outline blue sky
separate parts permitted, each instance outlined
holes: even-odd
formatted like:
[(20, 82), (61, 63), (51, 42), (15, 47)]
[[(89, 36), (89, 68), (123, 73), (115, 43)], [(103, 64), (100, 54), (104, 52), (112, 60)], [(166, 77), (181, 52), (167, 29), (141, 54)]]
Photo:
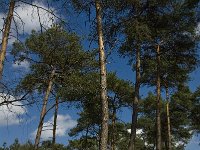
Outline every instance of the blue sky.
[[(40, 95), (34, 99), (36, 99), (39, 101), (37, 105), (31, 106), (27, 106), (23, 108), (19, 107), (11, 107), (17, 113), (9, 114), (6, 108), (0, 107), (0, 126), (0, 135), (4, 135), (0, 137), (0, 145), (6, 142), (9, 144), (13, 143), (14, 139), (17, 138), (22, 142), (25, 142), (29, 139), (33, 141), (35, 132), (39, 121), (39, 115), (41, 107), (41, 102), (44, 95)], [(58, 121), (61, 122), (59, 125), (60, 130), (59, 131), (57, 141), (66, 144), (68, 139), (70, 139), (67, 134), (69, 131), (69, 129), (75, 126), (78, 115), (79, 110), (72, 106), (68, 106), (63, 104), (59, 109), (59, 117)], [(108, 70), (112, 71), (116, 71), (118, 77), (127, 80), (134, 82), (135, 76), (131, 69), (127, 64), (128, 60), (120, 58), (116, 52), (113, 52), (109, 58), (109, 62), (107, 66)], [(4, 79), (6, 83), (12, 86), (15, 81), (20, 76), (22, 76), (29, 71), (29, 63), (24, 62), (20, 65), (14, 64), (12, 56), (8, 52), (4, 71)], [(24, 28), (20, 27), (20, 33), (26, 35), (30, 34), (31, 29), (40, 30), (40, 25), (38, 21), (37, 15), (35, 11), (32, 7), (25, 5), (24, 6), (17, 8), (16, 11), (21, 17), (24, 22)], [(82, 35), (88, 35), (88, 26), (84, 27), (86, 17), (83, 15), (76, 16), (70, 12), (68, 17), (74, 26), (73, 28), (77, 28), (77, 32)], [(192, 80), (188, 83), (193, 92), (200, 84), (200, 80), (199, 76), (200, 72), (200, 68), (199, 68), (190, 75)], [(47, 28), (52, 25), (52, 21), (45, 18), (52, 18), (51, 14), (48, 14), (40, 9), (40, 13), (42, 17), (41, 19)], [(199, 137), (195, 136), (188, 145), (186, 149), (189, 150), (197, 150), (200, 148), (198, 145)], [(119, 115), (124, 121), (129, 122), (131, 121), (131, 111), (127, 109), (124, 111), (119, 113)], [(46, 117), (45, 121), (45, 125), (49, 125), (51, 123), (53, 114), (53, 109)], [(141, 87), (141, 95), (146, 96), (149, 91), (148, 87)], [(89, 42), (84, 42), (83, 44), (85, 49), (87, 49), (96, 48), (97, 44), (94, 44), (89, 48)], [(48, 138), (52, 131), (47, 130), (41, 135), (45, 139), (50, 139)], [(0, 12), (0, 28), (2, 28), (2, 22), (3, 13)], [(11, 43), (15, 40), (12, 36), (9, 43), (9, 48), (11, 48)], [(36, 4), (41, 6), (46, 7), (42, 2), (36, 3)], [(54, 100), (53, 98), (50, 99), (49, 108)], [(15, 30), (12, 30), (12, 35), (16, 36)], [(17, 24), (21, 25), (19, 19)], [(21, 39), (25, 39), (24, 35)], [(151, 91), (153, 88), (150, 88)], [(10, 120), (7, 118), (11, 118)]]

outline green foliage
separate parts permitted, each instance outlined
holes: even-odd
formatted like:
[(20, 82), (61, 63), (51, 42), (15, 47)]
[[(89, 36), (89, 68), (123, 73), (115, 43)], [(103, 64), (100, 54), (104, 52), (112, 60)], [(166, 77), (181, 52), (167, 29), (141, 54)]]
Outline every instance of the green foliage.
[[(200, 106), (196, 105), (197, 100), (196, 93), (192, 93), (187, 86), (181, 85), (180, 85), (177, 92), (176, 92), (171, 96), (170, 109), (171, 132), (172, 136), (172, 140), (173, 148), (176, 149), (184, 149), (184, 147), (189, 141), (192, 137), (193, 131), (192, 118), (193, 114), (199, 114), (197, 113), (192, 111), (196, 111), (195, 107), (196, 108)], [(140, 105), (140, 113), (138, 123), (138, 128), (143, 130), (141, 137), (147, 143), (146, 148), (146, 149), (153, 148), (155, 144), (156, 134), (155, 122), (156, 118), (156, 96), (155, 96), (151, 93), (149, 93), (147, 97), (143, 100), (142, 101)], [(166, 105), (165, 101), (162, 101), (161, 117), (162, 129), (162, 138), (165, 142), (165, 140), (167, 136), (167, 125), (166, 110), (165, 105)], [(180, 143), (180, 145), (176, 145), (176, 143)], [(165, 145), (162, 146), (165, 147)]]
[[(161, 60), (160, 71), (162, 87), (176, 87), (179, 89), (171, 96), (170, 107), (170, 114), (172, 134), (173, 149), (184, 149), (184, 146), (191, 138), (193, 131), (200, 132), (200, 87), (193, 94), (186, 85), (179, 85), (189, 80), (189, 74), (195, 69), (198, 63), (197, 48), (197, 44), (198, 40), (195, 34), (195, 28), (197, 25), (197, 20), (196, 9), (200, 0), (152, 0), (148, 1), (130, 0), (113, 0), (111, 1), (102, 1), (104, 30), (105, 36), (105, 42), (109, 42), (110, 44), (118, 38), (121, 42), (117, 43), (119, 53), (123, 56), (128, 56), (130, 63), (135, 71), (135, 53), (138, 48), (141, 53), (141, 72), (142, 78), (141, 83), (152, 86), (156, 84), (157, 63), (156, 62), (156, 51), (157, 45), (160, 45), (161, 55), (160, 53)], [(48, 149), (61, 150), (87, 149), (94, 150), (98, 149), (99, 144), (101, 117), (101, 110), (100, 95), (99, 91), (100, 85), (97, 63), (95, 59), (96, 53), (83, 50), (80, 39), (75, 33), (69, 33), (59, 26), (55, 26), (42, 33), (33, 31), (24, 43), (14, 42), (12, 52), (17, 62), (28, 61), (31, 66), (30, 71), (21, 81), (18, 87), (18, 91), (23, 92), (36, 92), (43, 93), (47, 86), (52, 70), (56, 69), (56, 74), (54, 78), (54, 83), (53, 90), (61, 100), (75, 101), (79, 102), (80, 114), (77, 126), (71, 130), (70, 136), (77, 137), (83, 135), (78, 139), (69, 141), (69, 145), (65, 147), (59, 144), (52, 145), (51, 141), (47, 141), (43, 142), (39, 149), (44, 150)], [(108, 73), (107, 77), (110, 120), (109, 131), (109, 146), (114, 135), (116, 147), (121, 150), (128, 150), (129, 134), (126, 130), (130, 128), (130, 125), (121, 123), (115, 113), (119, 111), (122, 107), (130, 106), (134, 95), (134, 91), (132, 83), (119, 79), (115, 73)], [(156, 98), (154, 94), (150, 93), (140, 104), (139, 113), (138, 128), (143, 129), (143, 133), (137, 137), (136, 146), (137, 149), (154, 149), (155, 145), (156, 130), (155, 126), (156, 118)], [(89, 16), (93, 14), (94, 1), (72, 0), (72, 3), (75, 9), (80, 12), (85, 11)], [(33, 145), (29, 142), (22, 145), (16, 140), (9, 148), (5, 145), (0, 149), (5, 150), (33, 150)], [(162, 101), (162, 110), (161, 114), (162, 130), (162, 138), (166, 144), (167, 133), (166, 120), (165, 101)], [(115, 116), (116, 122), (114, 130), (112, 126), (113, 116)], [(182, 145), (176, 146), (176, 142), (182, 142)]]
[(54, 78), (54, 90), (56, 87), (56, 92), (58, 96), (64, 99), (74, 99), (75, 94), (82, 93), (76, 91), (80, 91), (85, 88), (81, 86), (90, 83), (84, 83), (87, 81), (84, 75), (92, 71), (97, 70), (97, 65), (94, 52), (84, 51), (81, 46), (79, 37), (73, 33), (69, 33), (60, 27), (55, 26), (49, 29), (45, 32), (41, 33), (33, 31), (31, 35), (26, 39), (25, 43), (14, 43), (12, 53), (15, 57), (17, 61), (27, 60), (31, 65), (31, 69), (30, 73), (25, 76), (21, 81), (18, 87), (18, 91), (19, 90), (30, 92), (34, 92), (36, 90), (41, 93), (46, 89), (52, 70), (54, 69), (56, 70), (56, 74)]
[[(99, 90), (99, 86), (95, 86), (97, 87), (91, 91), (90, 90), (90, 94), (85, 95), (85, 99), (83, 99), (82, 104), (82, 111), (79, 113), (80, 117), (77, 121), (78, 123), (76, 127), (72, 129), (71, 130), (69, 134), (71, 136), (75, 136), (82, 135), (80, 139), (78, 140), (71, 141), (70, 144), (72, 148), (76, 146), (78, 149), (85, 148), (92, 149), (88, 144), (87, 146), (84, 142), (92, 139), (96, 141), (96, 145), (94, 149), (98, 147), (98, 143), (100, 134), (101, 116), (101, 107)], [(110, 119), (111, 122), (113, 115), (113, 111), (119, 111), (122, 107), (126, 107), (130, 105), (130, 102), (133, 96), (133, 88), (130, 82), (128, 82), (118, 78), (114, 73), (108, 73), (107, 79), (108, 83), (108, 97), (109, 101)], [(115, 139), (116, 144), (119, 146), (123, 147), (123, 149), (127, 148), (128, 139), (129, 135), (128, 134), (127, 129), (122, 123), (118, 123), (118, 118), (116, 115), (116, 118), (115, 118), (117, 122), (115, 127), (115, 131), (113, 131), (112, 126), (110, 123), (109, 130), (109, 138), (111, 139), (114, 133), (116, 138)], [(100, 83), (98, 74), (93, 74), (93, 77), (89, 79), (91, 80), (92, 78), (93, 82), (93, 86), (101, 84)]]
[(163, 0), (143, 1), (134, 1), (124, 0), (122, 1), (109, 1), (105, 4), (112, 3), (107, 14), (115, 14), (108, 17), (108, 23), (104, 26), (108, 27), (109, 32), (107, 31), (108, 40), (115, 38), (120, 39), (121, 43), (117, 44), (119, 47), (119, 53), (123, 56), (128, 56), (131, 65), (134, 71), (135, 69), (135, 57), (137, 48), (141, 53), (141, 67), (142, 83), (149, 85), (155, 85), (156, 81), (156, 71), (157, 66), (156, 59), (156, 53), (157, 45), (160, 44), (161, 56), (161, 79), (162, 81), (161, 86), (165, 86), (167, 81), (168, 87), (176, 87), (179, 82), (187, 81), (188, 79), (189, 73), (193, 71), (198, 63), (197, 54), (197, 42), (195, 28), (197, 27), (196, 10), (198, 6), (198, 1), (186, 1), (188, 0), (180, 1)]
[[(34, 148), (33, 144), (29, 141), (28, 142), (24, 144), (20, 144), (18, 140), (19, 139), (15, 139), (14, 143), (12, 144), (8, 147), (6, 146), (0, 147), (0, 150), (33, 150)], [(43, 143), (42, 141), (42, 145), (37, 149), (40, 150), (68, 150), (64, 145), (60, 144), (58, 144), (52, 145), (51, 141), (44, 141)]]
[(200, 121), (199, 123), (200, 117), (200, 87), (199, 86), (195, 92), (194, 91), (195, 102), (194, 100), (194, 105), (192, 105), (192, 109), (190, 117), (191, 117), (192, 121), (192, 126), (195, 131), (199, 133), (200, 133)]
[(98, 141), (94, 138), (90, 137), (81, 137), (83, 138), (69, 141), (69, 143), (67, 147), (67, 150), (72, 150), (76, 149), (77, 150), (81, 150), (85, 149), (88, 150), (86, 149), (91, 150), (98, 150), (98, 146), (96, 145), (98, 145)]

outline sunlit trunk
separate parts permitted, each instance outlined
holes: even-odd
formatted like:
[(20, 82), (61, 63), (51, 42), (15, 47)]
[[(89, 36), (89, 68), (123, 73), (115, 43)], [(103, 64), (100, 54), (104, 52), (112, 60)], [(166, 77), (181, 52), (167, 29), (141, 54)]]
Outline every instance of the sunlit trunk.
[(167, 150), (172, 150), (171, 139), (171, 129), (170, 124), (171, 126), (170, 121), (169, 106), (169, 96), (168, 87), (166, 87), (166, 96), (167, 102), (166, 106), (167, 120)]
[(8, 41), (9, 34), (10, 32), (11, 24), (13, 16), (14, 9), (15, 5), (15, 1), (13, 0), (11, 0), (9, 6), (9, 11), (7, 15), (6, 21), (5, 22), (3, 31), (1, 48), (0, 53), (0, 80), (2, 79), (3, 73), (3, 69), (4, 63), (6, 52)]
[(107, 150), (108, 134), (108, 121), (109, 117), (108, 110), (107, 90), (106, 72), (106, 64), (104, 47), (103, 36), (102, 18), (102, 11), (101, 4), (100, 0), (95, 0), (96, 11), (97, 29), (98, 38), (99, 50), (99, 55), (100, 71), (100, 75), (101, 93), (102, 113), (101, 133), (100, 150)]
[(38, 127), (36, 136), (35, 140), (34, 149), (37, 150), (39, 145), (41, 134), (43, 126), (44, 118), (46, 114), (46, 110), (48, 99), (49, 96), (53, 85), (53, 82), (55, 74), (55, 70), (53, 70), (51, 74), (51, 75), (48, 85), (45, 95), (44, 99), (43, 100), (43, 105), (40, 116), (40, 121)]

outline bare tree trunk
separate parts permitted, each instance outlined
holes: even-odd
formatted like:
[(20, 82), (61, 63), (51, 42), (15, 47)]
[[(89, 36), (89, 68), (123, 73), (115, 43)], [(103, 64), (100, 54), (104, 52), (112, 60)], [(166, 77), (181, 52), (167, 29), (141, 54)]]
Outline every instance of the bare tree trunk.
[(2, 39), (2, 44), (0, 52), (0, 80), (2, 79), (3, 71), (4, 62), (5, 58), (6, 52), (8, 41), (9, 34), (10, 32), (11, 24), (13, 16), (14, 9), (15, 5), (15, 1), (13, 0), (11, 0), (9, 6), (9, 11), (7, 15), (7, 17), (5, 23), (3, 34)]
[(135, 149), (136, 134), (137, 124), (138, 108), (139, 97), (140, 81), (141, 77), (140, 72), (140, 50), (138, 47), (136, 50), (136, 78), (135, 89), (135, 93), (132, 106), (133, 106), (132, 120), (131, 129), (131, 133), (129, 145), (129, 150), (135, 150), (136, 148)]
[(109, 117), (108, 110), (107, 90), (106, 70), (106, 64), (104, 47), (103, 36), (102, 18), (101, 14), (102, 12), (101, 4), (100, 0), (95, 0), (96, 11), (97, 29), (98, 36), (99, 52), (100, 73), (101, 91), (101, 95), (102, 111), (102, 115), (101, 132), (101, 137), (100, 146), (100, 150), (105, 150), (107, 149), (108, 135), (108, 121)]
[(34, 149), (37, 150), (39, 145), (41, 134), (43, 126), (44, 118), (46, 114), (46, 108), (48, 100), (49, 95), (52, 88), (54, 78), (55, 74), (55, 70), (53, 70), (51, 74), (51, 75), (48, 85), (45, 95), (44, 99), (43, 100), (43, 106), (41, 111), (40, 120), (38, 127), (36, 136), (35, 140)]
[(161, 62), (160, 57), (160, 47), (158, 44), (157, 51), (157, 102), (156, 117), (156, 125), (157, 129), (156, 138), (156, 150), (162, 150), (162, 146), (161, 131), (161, 86), (160, 71), (160, 62), (161, 64), (160, 60)]
[(57, 120), (58, 108), (59, 98), (57, 95), (56, 100), (55, 107), (54, 118), (53, 131), (52, 143), (54, 146), (56, 139), (56, 130), (57, 124)]
[(111, 150), (115, 150), (115, 136), (116, 132), (115, 134), (116, 119), (116, 109), (113, 103), (113, 107), (112, 120), (112, 131), (111, 144)]
[(169, 106), (169, 96), (168, 87), (166, 87), (166, 96), (167, 102), (166, 106), (167, 120), (167, 136), (168, 138), (167, 143), (168, 141), (167, 146), (168, 149), (166, 150), (172, 150), (171, 139), (171, 129), (170, 124), (171, 126), (170, 121)]

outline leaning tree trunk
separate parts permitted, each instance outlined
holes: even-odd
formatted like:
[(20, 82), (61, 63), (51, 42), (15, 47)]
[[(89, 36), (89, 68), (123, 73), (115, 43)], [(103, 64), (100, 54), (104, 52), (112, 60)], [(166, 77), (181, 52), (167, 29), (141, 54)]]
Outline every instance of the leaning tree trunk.
[(0, 80), (2, 79), (3, 71), (4, 62), (6, 53), (6, 49), (7, 47), (9, 34), (10, 32), (11, 24), (13, 16), (14, 9), (15, 5), (15, 1), (13, 0), (11, 0), (9, 6), (9, 11), (6, 19), (4, 28), (3, 33), (2, 40), (2, 44), (0, 52)]
[(140, 81), (141, 77), (140, 72), (140, 50), (138, 47), (136, 50), (136, 76), (135, 91), (133, 102), (133, 110), (132, 117), (131, 132), (130, 140), (129, 145), (129, 150), (133, 150), (137, 148), (135, 147), (136, 135), (137, 124), (138, 108), (139, 97)]
[(46, 114), (46, 110), (48, 99), (49, 96), (52, 88), (54, 78), (55, 74), (55, 70), (53, 70), (51, 74), (51, 75), (48, 85), (45, 95), (43, 102), (43, 106), (41, 111), (40, 120), (38, 127), (36, 136), (35, 140), (34, 149), (37, 150), (39, 145), (41, 134), (43, 126), (44, 118)]
[(171, 139), (171, 129), (170, 124), (171, 126), (170, 121), (169, 106), (169, 96), (168, 87), (166, 87), (166, 98), (167, 102), (166, 106), (167, 120), (167, 150), (172, 150)]
[(55, 144), (56, 138), (56, 130), (57, 124), (57, 120), (58, 108), (59, 98), (57, 95), (56, 100), (55, 107), (54, 118), (53, 131), (52, 144)]
[(107, 90), (106, 72), (106, 63), (104, 47), (103, 36), (102, 18), (101, 9), (101, 4), (100, 0), (95, 0), (96, 11), (97, 29), (98, 36), (99, 52), (100, 73), (101, 94), (102, 112), (102, 118), (101, 129), (101, 133), (100, 150), (107, 150), (108, 134), (108, 121), (109, 117), (108, 110)]
[(161, 62), (160, 57), (160, 47), (158, 44), (157, 51), (157, 102), (156, 117), (156, 128), (157, 126), (156, 132), (157, 130), (156, 135), (156, 150), (162, 150), (162, 146), (161, 133), (161, 86), (160, 71), (160, 62), (161, 64), (160, 60)]

